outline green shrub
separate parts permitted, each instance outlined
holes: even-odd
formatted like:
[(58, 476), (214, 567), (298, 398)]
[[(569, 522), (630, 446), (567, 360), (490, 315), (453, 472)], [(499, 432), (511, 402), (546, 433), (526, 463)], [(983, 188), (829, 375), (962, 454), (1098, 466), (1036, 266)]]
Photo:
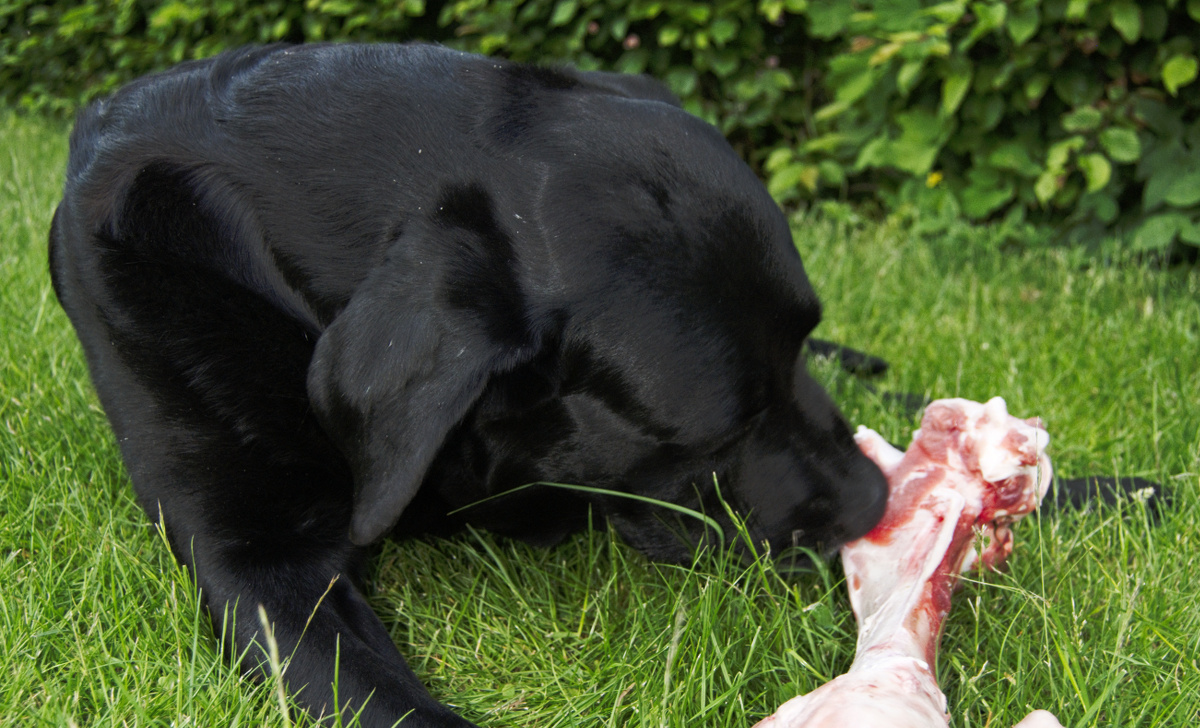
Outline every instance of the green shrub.
[(586, 68), (652, 73), (673, 88), (688, 110), (717, 125), (749, 162), (761, 171), (773, 195), (787, 205), (825, 198), (876, 202), (891, 210), (913, 210), (927, 218), (1003, 219), (1017, 231), (1030, 222), (1060, 223), (1072, 241), (1091, 243), (1116, 236), (1135, 249), (1163, 251), (1175, 241), (1200, 245), (1200, 83), (1196, 82), (1200, 34), (1200, 0), (946, 0), (779, 0), (695, 2), (687, 0), (461, 0), (427, 4), (424, 0), (216, 1), (204, 4), (169, 0), (119, 0), (104, 4), (0, 0), (0, 104), (63, 112), (142, 73), (248, 42), (423, 39), (522, 61), (567, 62)]
[(1176, 239), (1200, 244), (1200, 83), (1196, 83), (1200, 30), (1200, 0), (1151, 1), (1019, 0), (1008, 2), (883, 0), (857, 3), (857, 12), (837, 14), (834, 4), (809, 5), (813, 35), (843, 39), (822, 84), (833, 96), (814, 115), (818, 132), (791, 149), (780, 151), (769, 168), (777, 173), (797, 165), (820, 170), (819, 185), (841, 186), (845, 179), (870, 180), (888, 205), (947, 206), (975, 220), (1001, 216), (1065, 221), (1075, 242), (1095, 242), (1116, 231), (1135, 249), (1164, 250)]
[(301, 3), (284, 0), (215, 0), (201, 4), (176, 0), (111, 0), (107, 2), (0, 0), (0, 103), (41, 111), (67, 112), (137, 76), (167, 67), (183, 60), (210, 56), (228, 48), (248, 43), (334, 39), (373, 40), (408, 36), (413, 19), (420, 19), (426, 12), (424, 0), (397, 0), (371, 3), (358, 0), (307, 0)]

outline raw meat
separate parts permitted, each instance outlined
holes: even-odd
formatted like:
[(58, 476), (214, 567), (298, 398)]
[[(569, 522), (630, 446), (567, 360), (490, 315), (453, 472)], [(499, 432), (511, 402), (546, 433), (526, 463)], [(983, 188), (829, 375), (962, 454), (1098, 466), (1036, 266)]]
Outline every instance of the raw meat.
[[(995, 398), (983, 404), (960, 399), (939, 400), (929, 404), (909, 450), (902, 454), (873, 431), (861, 426), (855, 437), (861, 449), (879, 465), (890, 482), (889, 502), (883, 519), (869, 534), (841, 549), (851, 604), (859, 625), (856, 657), (849, 671), (810, 693), (791, 699), (754, 728), (936, 728), (948, 726), (947, 700), (936, 684), (933, 668), (941, 626), (950, 606), (950, 597), (961, 573), (974, 567), (996, 568), (1012, 551), (1011, 524), (1036, 508), (1051, 482), (1051, 464), (1044, 451), (1049, 439), (1039, 419), (1021, 420), (1009, 415), (1003, 398)], [(1037, 710), (1020, 723), (1018, 728), (1062, 728), (1052, 714)]]

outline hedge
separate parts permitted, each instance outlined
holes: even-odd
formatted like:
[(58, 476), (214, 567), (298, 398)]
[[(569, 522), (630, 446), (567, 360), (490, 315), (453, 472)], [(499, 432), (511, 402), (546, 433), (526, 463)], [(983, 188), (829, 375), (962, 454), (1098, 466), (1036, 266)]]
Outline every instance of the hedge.
[(451, 2), (344, 0), (218, 0), (200, 5), (176, 0), (118, 0), (103, 4), (56, 1), (0, 0), (0, 103), (38, 111), (66, 112), (140, 74), (248, 42), (335, 40), (387, 41), (418, 38), (516, 60), (574, 64), (585, 68), (651, 73), (669, 84), (690, 111), (717, 125), (766, 180), (771, 193), (786, 205), (833, 197), (970, 219), (1055, 223), (1069, 240), (1089, 244), (1115, 239), (1135, 250), (1162, 251), (1179, 244), (1200, 245), (1200, 0), (1034, 0), (933, 2), (929, 0), (716, 0), (460, 0)]

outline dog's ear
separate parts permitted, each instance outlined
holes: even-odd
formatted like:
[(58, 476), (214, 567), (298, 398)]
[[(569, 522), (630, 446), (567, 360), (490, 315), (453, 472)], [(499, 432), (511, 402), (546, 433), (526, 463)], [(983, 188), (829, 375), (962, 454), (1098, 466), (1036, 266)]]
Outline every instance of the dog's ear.
[(471, 188), (446, 196), (437, 216), (420, 226), (425, 230), (406, 232), (392, 247), (382, 265), (373, 270), (318, 341), (308, 373), (308, 393), (320, 423), (348, 460), (356, 481), (350, 539), (361, 546), (374, 541), (392, 527), (415, 494), (447, 435), (464, 417), (483, 392), (491, 375), (509, 370), (531, 357), (535, 350), (511, 242), (495, 223), (486, 196)]

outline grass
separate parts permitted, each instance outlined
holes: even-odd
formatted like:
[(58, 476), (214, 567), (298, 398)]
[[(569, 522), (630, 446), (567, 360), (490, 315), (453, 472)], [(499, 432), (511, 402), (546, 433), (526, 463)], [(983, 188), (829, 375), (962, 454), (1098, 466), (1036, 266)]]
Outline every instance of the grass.
[[(837, 222), (828, 216), (797, 220), (796, 238), (828, 314), (818, 334), (883, 355), (894, 364), (878, 389), (980, 399), (1003, 395), (1014, 413), (1046, 419), (1059, 473), (1139, 475), (1170, 484), (1176, 503), (1157, 525), (1139, 503), (1044, 515), (1021, 523), (1010, 571), (974, 581), (958, 594), (943, 638), (939, 672), (956, 728), (1008, 728), (1032, 708), (1050, 708), (1067, 726), (1184, 726), (1200, 719), (1200, 331), (1200, 271), (1159, 271), (1136, 265), (1097, 265), (1068, 250), (1001, 251), (996, 235), (984, 228), (955, 227), (936, 240), (920, 237), (904, 224)], [(0, 678), (0, 726), (277, 726), (304, 719), (278, 701), (270, 686), (247, 682), (221, 662), (191, 586), (137, 507), (69, 325), (54, 299), (46, 272), (45, 237), (65, 162), (65, 129), (46, 121), (0, 114)], [(548, 551), (478, 534), (384, 546), (373, 570), (373, 603), (411, 663), (436, 695), (479, 724), (491, 726), (747, 726), (798, 692), (808, 691), (849, 666), (855, 631), (836, 562), (793, 573), (705, 552), (690, 569), (649, 563), (602, 529)], [(915, 422), (893, 403), (819, 361), (814, 366), (851, 418), (906, 443)]]

